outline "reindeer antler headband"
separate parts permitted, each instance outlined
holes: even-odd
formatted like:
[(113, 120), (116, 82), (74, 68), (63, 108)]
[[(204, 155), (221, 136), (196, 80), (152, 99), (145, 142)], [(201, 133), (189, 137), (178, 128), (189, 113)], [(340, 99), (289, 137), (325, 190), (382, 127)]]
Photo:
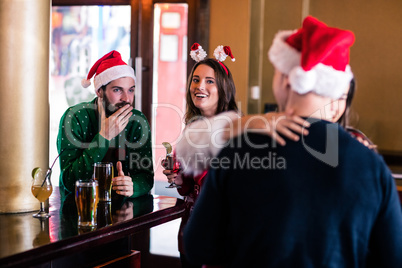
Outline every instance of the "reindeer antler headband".
[[(234, 63), (235, 59), (233, 55), (229, 46), (225, 46), (219, 45), (214, 51), (214, 56), (215, 58), (220, 64), (224, 69), (228, 76), (228, 71), (224, 64), (222, 63), (227, 57), (228, 55), (232, 60)], [(190, 56), (194, 61), (199, 62), (203, 60), (207, 57), (207, 53), (203, 50), (202, 46), (197, 43), (194, 43), (191, 48)]]

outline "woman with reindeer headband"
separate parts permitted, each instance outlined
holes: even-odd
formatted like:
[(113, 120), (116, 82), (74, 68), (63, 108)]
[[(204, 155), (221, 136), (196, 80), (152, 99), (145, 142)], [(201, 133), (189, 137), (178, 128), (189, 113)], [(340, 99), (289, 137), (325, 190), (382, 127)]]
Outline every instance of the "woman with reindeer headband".
[[(193, 67), (188, 79), (186, 97), (186, 111), (184, 120), (186, 125), (186, 129), (192, 128), (196, 120), (198, 130), (203, 129), (208, 129), (208, 122), (202, 119), (214, 117), (216, 122), (220, 120), (221, 124), (215, 124), (215, 127), (223, 126), (237, 118), (241, 117), (241, 113), (238, 108), (235, 99), (236, 89), (232, 74), (229, 69), (223, 62), (228, 56), (233, 61), (236, 61), (229, 46), (218, 46), (214, 52), (214, 58), (207, 58), (207, 54), (199, 44), (195, 43), (191, 48), (190, 57), (197, 62)], [(182, 169), (186, 169), (186, 164), (187, 159), (179, 159), (174, 165), (173, 170), (166, 169), (162, 172), (167, 176), (169, 183), (175, 183), (178, 187), (177, 189), (180, 195), (185, 196), (185, 200), (187, 204), (187, 209), (185, 214), (182, 219), (178, 236), (179, 248), (182, 265), (182, 267), (193, 267), (187, 261), (183, 250), (182, 237), (184, 227), (188, 220), (195, 201), (200, 191), (203, 181), (206, 176), (209, 162), (203, 158), (203, 145), (208, 144), (211, 138), (216, 137), (216, 143), (223, 146), (222, 135), (213, 135), (220, 130), (215, 128), (209, 130), (209, 135), (202, 135), (202, 139), (209, 139), (204, 142), (200, 140), (188, 149), (199, 152), (199, 163), (201, 167), (199, 173), (188, 176), (182, 176), (179, 166), (181, 165)], [(290, 132), (286, 127), (291, 124), (301, 124), (305, 121), (300, 118), (283, 120), (281, 126), (287, 130), (280, 133), (288, 137)], [(302, 128), (300, 127), (296, 132), (300, 133)], [(162, 162), (162, 166), (166, 167), (166, 162)], [(204, 155), (207, 158), (209, 153)]]

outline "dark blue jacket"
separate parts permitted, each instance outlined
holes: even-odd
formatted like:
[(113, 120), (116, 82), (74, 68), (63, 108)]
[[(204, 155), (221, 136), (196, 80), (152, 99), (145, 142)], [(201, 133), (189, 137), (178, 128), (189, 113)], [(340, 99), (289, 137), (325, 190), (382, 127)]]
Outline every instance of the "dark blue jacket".
[(402, 267), (402, 212), (393, 178), (381, 156), (362, 145), (336, 124), (320, 120), (312, 123), (308, 134), (298, 142), (287, 141), (287, 145), (283, 147), (274, 144), (270, 137), (254, 134), (247, 134), (233, 140), (231, 144), (222, 150), (217, 160), (211, 161), (212, 165), (207, 177), (184, 234), (185, 251), (189, 259), (195, 263), (212, 264), (224, 264), (233, 267)]

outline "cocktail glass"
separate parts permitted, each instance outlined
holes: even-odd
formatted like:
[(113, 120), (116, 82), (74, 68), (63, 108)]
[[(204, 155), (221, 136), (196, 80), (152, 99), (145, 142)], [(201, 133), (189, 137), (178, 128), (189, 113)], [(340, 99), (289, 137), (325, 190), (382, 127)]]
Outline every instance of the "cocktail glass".
[(48, 169), (46, 173), (41, 169), (40, 168), (36, 168), (33, 172), (33, 178), (32, 182), (31, 191), (35, 198), (39, 200), (40, 204), (40, 208), (39, 212), (33, 215), (33, 217), (38, 218), (48, 218), (51, 216), (45, 210), (45, 203), (46, 201), (50, 196), (53, 190), (51, 180), (51, 169)]

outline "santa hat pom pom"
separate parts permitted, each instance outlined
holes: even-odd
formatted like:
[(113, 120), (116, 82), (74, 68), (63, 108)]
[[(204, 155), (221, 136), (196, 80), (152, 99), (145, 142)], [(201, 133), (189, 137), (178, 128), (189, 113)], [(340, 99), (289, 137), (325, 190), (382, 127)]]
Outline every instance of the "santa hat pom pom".
[(298, 66), (297, 66), (290, 71), (289, 76), (289, 81), (291, 86), (293, 90), (300, 94), (305, 94), (313, 90), (315, 85), (316, 85), (317, 79), (317, 74), (315, 70), (305, 71), (302, 67)]
[(81, 84), (84, 88), (88, 88), (91, 84), (91, 81), (88, 79), (84, 79), (86, 78), (82, 79)]

